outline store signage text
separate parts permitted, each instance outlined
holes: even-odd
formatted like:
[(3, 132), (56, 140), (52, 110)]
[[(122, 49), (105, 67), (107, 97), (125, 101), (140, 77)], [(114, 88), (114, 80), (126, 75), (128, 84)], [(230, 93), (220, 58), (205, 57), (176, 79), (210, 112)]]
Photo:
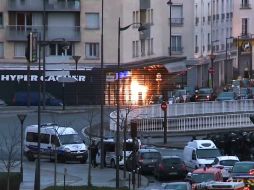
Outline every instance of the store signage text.
[[(29, 75), (16, 75), (12, 74), (14, 75), (1, 75), (0, 80), (1, 81), (28, 81)], [(84, 82), (86, 78), (86, 76), (82, 75), (76, 76), (78, 77), (74, 76), (70, 76), (72, 75), (66, 76), (62, 76), (60, 75), (56, 76), (50, 75), (52, 76), (47, 76), (45, 77), (45, 81), (54, 81), (52, 82), (56, 81), (57, 83), (58, 79), (58, 78), (63, 77), (71, 77), (77, 80), (77, 81)], [(30, 75), (30, 81), (38, 81), (38, 75)], [(40, 80), (43, 80), (43, 76), (42, 77), (41, 75)]]

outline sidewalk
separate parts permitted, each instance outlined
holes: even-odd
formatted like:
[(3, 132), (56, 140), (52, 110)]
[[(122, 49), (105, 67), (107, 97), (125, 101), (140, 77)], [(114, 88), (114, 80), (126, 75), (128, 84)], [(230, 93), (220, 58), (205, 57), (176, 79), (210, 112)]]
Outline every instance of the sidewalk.
[[(76, 186), (87, 185), (88, 177), (88, 164), (80, 164), (74, 163), (62, 164), (58, 163), (57, 166), (57, 185), (64, 186), (64, 170), (66, 167), (65, 185), (72, 186)], [(100, 169), (99, 167), (91, 169), (91, 182), (93, 186), (108, 187), (115, 187), (116, 183), (116, 173), (115, 169), (109, 168)], [(41, 190), (49, 186), (54, 186), (54, 163), (51, 163), (43, 161), (41, 163)], [(24, 162), (24, 175), (23, 182), (20, 186), (20, 190), (33, 190), (34, 188), (35, 164), (35, 162)], [(124, 171), (120, 170), (119, 175), (120, 179), (119, 183), (121, 187), (129, 187), (129, 176), (128, 171), (126, 179), (123, 179), (123, 172)], [(141, 176), (141, 182), (140, 189), (142, 189), (148, 185), (148, 181), (146, 177)], [(136, 190), (138, 186), (136, 179)], [(13, 169), (19, 171), (19, 168)], [(132, 183), (131, 188), (132, 190)]]

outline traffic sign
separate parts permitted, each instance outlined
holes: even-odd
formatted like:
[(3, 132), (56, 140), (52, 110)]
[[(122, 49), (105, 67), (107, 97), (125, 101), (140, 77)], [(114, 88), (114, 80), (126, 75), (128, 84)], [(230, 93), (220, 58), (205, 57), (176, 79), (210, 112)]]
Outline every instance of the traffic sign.
[(164, 111), (168, 110), (167, 109), (167, 104), (164, 100), (161, 104), (161, 109)]
[(214, 74), (215, 73), (215, 69), (212, 67), (211, 66), (208, 70), (208, 71), (210, 74)]

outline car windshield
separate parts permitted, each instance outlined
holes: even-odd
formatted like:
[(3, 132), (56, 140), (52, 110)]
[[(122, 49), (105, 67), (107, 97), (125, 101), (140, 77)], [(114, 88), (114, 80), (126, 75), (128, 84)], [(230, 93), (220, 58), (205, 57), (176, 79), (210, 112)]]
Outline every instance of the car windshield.
[(174, 95), (175, 93), (175, 96), (179, 96), (186, 95), (186, 90), (177, 90), (179, 91), (175, 91)]
[(181, 164), (182, 162), (180, 158), (165, 158), (164, 160), (163, 158), (163, 163), (167, 166), (176, 165), (177, 164)]
[(82, 143), (82, 141), (79, 135), (77, 134), (68, 134), (64, 135), (59, 135), (60, 142), (64, 145), (69, 144), (78, 144)]
[(164, 186), (164, 189), (181, 190), (187, 190), (187, 185), (183, 184), (168, 184)]
[(199, 89), (199, 94), (211, 94), (212, 93), (212, 89)]
[(221, 154), (219, 150), (217, 149), (197, 149), (197, 158), (200, 159), (214, 158), (220, 156), (221, 156)]
[(240, 163), (238, 164), (236, 163), (233, 168), (232, 171), (234, 173), (247, 173), (250, 171), (248, 170), (254, 169), (254, 164), (252, 163)]
[(192, 176), (192, 180), (194, 183), (198, 183), (211, 181), (215, 181), (215, 177), (213, 173), (193, 173)]
[(236, 160), (222, 160), (221, 162), (220, 160), (220, 165), (227, 166), (234, 166), (235, 163), (239, 161)]
[(218, 98), (219, 97), (233, 97), (234, 96), (234, 92), (226, 92), (219, 94)]
[(144, 152), (146, 153), (142, 153), (141, 156), (142, 159), (159, 159), (160, 157), (160, 153), (158, 152)]

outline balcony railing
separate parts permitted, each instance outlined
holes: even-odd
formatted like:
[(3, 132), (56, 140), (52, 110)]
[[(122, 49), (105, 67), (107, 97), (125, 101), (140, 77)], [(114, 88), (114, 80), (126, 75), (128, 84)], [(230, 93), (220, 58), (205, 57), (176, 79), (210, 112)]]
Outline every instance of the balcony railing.
[(241, 4), (240, 8), (243, 9), (250, 9), (251, 7), (249, 3), (243, 3), (245, 4)]
[[(49, 41), (56, 38), (63, 38), (67, 41), (80, 41), (81, 39), (80, 30), (80, 26), (69, 27), (67, 26), (46, 26), (45, 33), (46, 38), (44, 39), (47, 41)], [(31, 25), (33, 26), (15, 25), (8, 25), (6, 29), (6, 39), (9, 41), (25, 41), (27, 40), (27, 36), (29, 33), (30, 32), (39, 32), (43, 37), (43, 26), (37, 26)]]
[[(43, 11), (43, 1), (41, 0), (27, 0), (23, 1), (15, 0), (8, 0), (8, 10), (11, 11)], [(45, 9), (47, 11), (80, 11), (80, 0), (68, 0), (70, 1), (61, 2), (57, 2), (57, 1), (52, 3), (50, 2), (46, 2)]]
[[(172, 26), (182, 26), (184, 21), (184, 18), (171, 18), (171, 24)], [(170, 23), (170, 20), (169, 20), (169, 23)], [(170, 18), (169, 18), (170, 19)]]
[[(179, 46), (172, 46), (171, 48), (171, 52), (174, 54), (182, 54), (183, 52), (183, 47)], [(168, 48), (169, 50), (170, 52), (170, 47)]]
[(139, 34), (140, 37), (140, 40), (142, 40), (150, 38), (150, 31), (151, 33), (150, 28), (151, 27), (150, 24), (143, 24), (143, 25), (146, 29), (147, 30), (142, 30), (144, 31), (140, 32), (140, 36)]

